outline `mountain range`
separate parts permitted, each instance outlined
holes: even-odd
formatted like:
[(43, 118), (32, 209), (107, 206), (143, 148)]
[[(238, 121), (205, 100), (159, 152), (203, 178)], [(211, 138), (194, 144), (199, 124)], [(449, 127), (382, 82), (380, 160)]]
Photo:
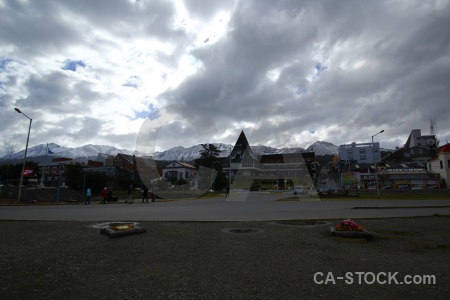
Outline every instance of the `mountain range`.
[[(201, 145), (197, 145), (187, 148), (180, 146), (176, 147), (160, 152), (156, 152), (152, 154), (144, 153), (137, 151), (125, 149), (119, 149), (113, 146), (99, 145), (86, 145), (76, 148), (69, 148), (58, 145), (54, 143), (49, 143), (48, 147), (54, 157), (64, 157), (71, 158), (77, 161), (86, 161), (89, 159), (95, 159), (99, 153), (116, 156), (119, 153), (140, 156), (153, 156), (154, 160), (175, 161), (192, 161), (200, 157)], [(314, 152), (317, 156), (326, 155), (336, 155), (338, 152), (338, 147), (330, 143), (322, 141), (318, 141), (305, 149), (300, 147), (294, 148), (275, 148), (261, 145), (257, 146), (250, 146), (255, 154), (276, 154), (291, 153)], [(28, 148), (26, 158), (46, 157), (47, 144), (42, 144)], [(0, 160), (16, 160), (24, 158), (25, 149), (17, 152), (9, 154), (1, 158)], [(232, 145), (228, 144), (217, 143), (213, 144), (221, 151), (221, 157), (228, 156)]]

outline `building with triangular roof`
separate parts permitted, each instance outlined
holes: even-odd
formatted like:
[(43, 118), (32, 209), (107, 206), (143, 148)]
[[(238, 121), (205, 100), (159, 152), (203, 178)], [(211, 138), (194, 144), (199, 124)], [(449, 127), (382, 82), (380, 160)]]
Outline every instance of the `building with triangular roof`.
[(230, 154), (231, 156), (231, 173), (232, 177), (239, 176), (261, 176), (264, 172), (262, 167), (257, 156), (252, 150), (247, 139), (243, 130), (242, 130)]
[(241, 132), (229, 156), (223, 159), (224, 170), (230, 174), (235, 188), (254, 189), (259, 189), (261, 185), (265, 185), (265, 189), (284, 189), (290, 186), (297, 185), (303, 185), (309, 189), (313, 183), (307, 162), (310, 163), (314, 161), (315, 157), (314, 153), (294, 153), (272, 154), (257, 155), (253, 152), (243, 130)]

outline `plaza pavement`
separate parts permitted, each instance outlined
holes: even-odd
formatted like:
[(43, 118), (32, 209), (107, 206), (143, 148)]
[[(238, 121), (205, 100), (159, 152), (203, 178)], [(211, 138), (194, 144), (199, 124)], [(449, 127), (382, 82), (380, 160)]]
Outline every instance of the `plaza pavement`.
[(288, 197), (293, 197), (292, 193), (278, 193), (233, 191), (230, 198), (221, 197), (167, 201), (159, 201), (151, 203), (141, 203), (141, 199), (136, 199), (133, 204), (125, 204), (122, 199), (119, 203), (102, 205), (94, 202), (90, 205), (36, 205), (4, 206), (0, 207), (0, 220), (40, 220), (63, 221), (256, 221), (301, 219), (371, 218), (404, 217), (442, 215), (450, 215), (450, 200), (334, 200), (322, 201), (316, 196), (300, 196), (294, 201), (282, 201)]
[[(49, 205), (0, 206), (0, 253), (0, 293), (4, 299), (289, 299), (447, 299), (450, 292), (448, 265), (450, 254), (448, 220), (450, 200), (329, 201), (301, 198), (297, 201), (275, 201), (286, 196), (282, 194), (247, 193), (232, 193), (230, 199), (218, 198), (147, 203), (137, 201), (133, 204)], [(348, 239), (330, 236), (329, 227), (337, 223), (335, 218), (359, 217), (358, 222), (375, 235), (373, 240)], [(136, 221), (137, 225), (146, 228), (147, 232), (113, 239), (101, 234), (99, 228), (112, 221)], [(418, 276), (432, 275), (436, 280), (433, 284), (404, 284), (403, 279), (405, 275)], [(275, 221), (279, 219), (322, 219), (317, 225), (301, 222)], [(396, 281), (391, 281), (387, 274), (396, 274)], [(350, 273), (352, 282), (341, 279)], [(410, 216), (431, 216), (437, 214), (441, 216), (410, 218)], [(331, 273), (335, 281), (325, 281)], [(369, 275), (358, 279), (358, 272)], [(380, 281), (371, 281), (380, 274)], [(199, 222), (195, 221), (229, 221), (225, 222)], [(409, 218), (384, 218), (402, 216)]]

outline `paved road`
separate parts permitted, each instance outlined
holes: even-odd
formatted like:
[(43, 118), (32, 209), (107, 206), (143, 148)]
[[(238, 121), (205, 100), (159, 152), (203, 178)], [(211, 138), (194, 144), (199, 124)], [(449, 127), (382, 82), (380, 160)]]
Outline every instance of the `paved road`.
[(44, 205), (22, 206), (0, 206), (0, 220), (41, 220), (64, 221), (256, 221), (294, 219), (318, 219), (351, 218), (400, 217), (423, 216), (431, 216), (435, 214), (450, 215), (450, 200), (372, 200), (350, 201), (321, 201), (317, 198), (300, 197), (298, 201), (274, 201), (292, 194), (275, 194), (254, 192), (248, 193), (233, 193), (231, 198), (214, 198), (198, 200), (182, 200), (165, 202), (145, 203), (138, 201), (131, 205), (122, 203), (103, 205), (99, 204), (85, 205)]

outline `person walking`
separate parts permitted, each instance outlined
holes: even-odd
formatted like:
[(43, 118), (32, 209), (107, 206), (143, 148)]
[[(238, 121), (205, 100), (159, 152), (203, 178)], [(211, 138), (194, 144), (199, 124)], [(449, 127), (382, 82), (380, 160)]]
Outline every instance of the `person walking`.
[(228, 184), (226, 188), (226, 193), (225, 197), (229, 197), (230, 186)]
[(155, 202), (155, 194), (152, 188), (151, 193), (151, 200), (152, 198), (151, 202)]
[(101, 193), (102, 198), (102, 202), (100, 203), (105, 204), (106, 204), (106, 202), (108, 195), (107, 187), (104, 187), (104, 188)]
[(131, 183), (128, 189), (128, 204), (132, 204), (133, 202), (133, 186)]
[(89, 186), (86, 191), (86, 200), (84, 204), (89, 204), (90, 206), (91, 193), (91, 189)]
[(143, 204), (145, 199), (147, 204), (148, 202), (148, 190), (147, 186), (144, 186), (143, 193), (143, 197), (142, 202)]

